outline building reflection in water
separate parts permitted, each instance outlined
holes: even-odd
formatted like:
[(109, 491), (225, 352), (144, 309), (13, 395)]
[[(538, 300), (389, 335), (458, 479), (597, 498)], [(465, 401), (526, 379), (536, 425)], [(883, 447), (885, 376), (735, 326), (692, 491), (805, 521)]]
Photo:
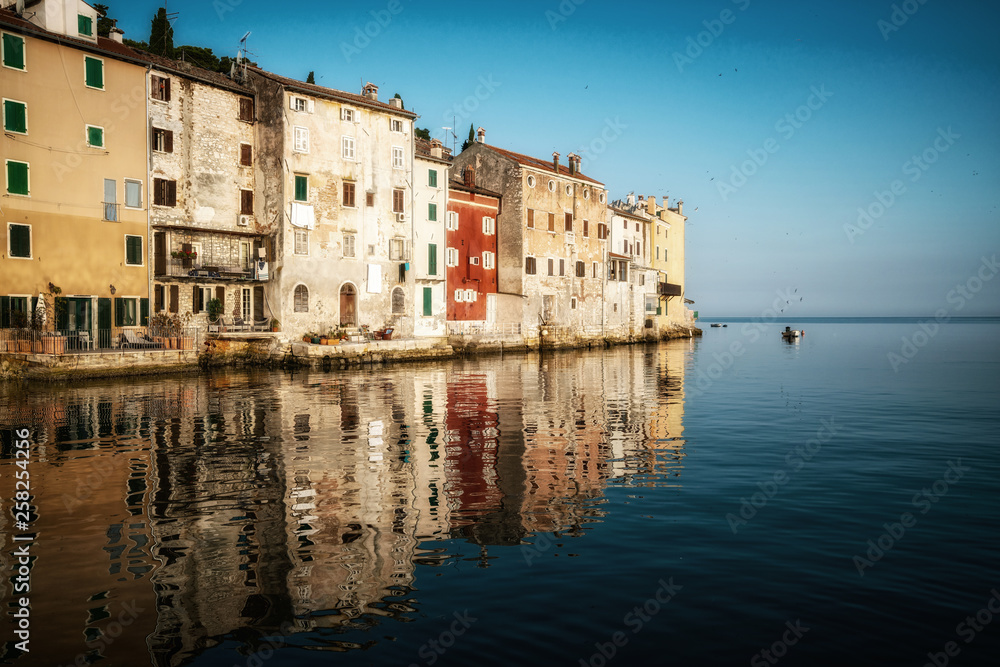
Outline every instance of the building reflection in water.
[[(0, 397), (6, 408), (1, 466), (12, 467), (11, 427), (31, 424), (35, 444), (32, 483), (38, 514), (32, 604), (39, 627), (66, 628), (32, 650), (28, 664), (71, 664), (79, 654), (127, 663), (143, 652), (156, 665), (182, 665), (221, 642), (237, 642), (250, 654), (276, 635), (328, 628), (363, 628), (417, 611), (417, 566), (440, 566), (455, 558), (452, 540), (474, 543), (480, 550), (479, 566), (520, 552), (504, 550), (546, 532), (579, 537), (603, 517), (602, 499), (610, 486), (678, 485), (683, 464), (683, 385), (687, 346), (679, 343), (651, 347), (617, 348), (599, 353), (530, 355), (347, 373), (224, 373), (200, 378), (97, 384)], [(10, 567), (11, 525), (4, 523), (3, 566)], [(358, 645), (325, 638), (325, 648), (344, 651)], [(119, 629), (111, 625), (128, 609), (141, 609)], [(2, 595), (8, 604), (12, 592), (8, 581)]]

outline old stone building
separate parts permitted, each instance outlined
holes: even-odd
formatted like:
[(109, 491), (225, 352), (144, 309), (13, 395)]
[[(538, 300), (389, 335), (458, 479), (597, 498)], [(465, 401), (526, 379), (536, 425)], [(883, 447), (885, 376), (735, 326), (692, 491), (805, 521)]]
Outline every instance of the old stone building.
[(612, 338), (631, 340), (656, 337), (658, 333), (656, 322), (658, 304), (656, 272), (649, 263), (649, 245), (648, 241), (651, 221), (644, 208), (637, 207), (634, 203), (634, 195), (629, 195), (629, 199), (633, 204), (617, 201), (608, 206), (607, 219), (610, 232), (604, 312), (608, 336)]
[(366, 84), (362, 96), (308, 84), (250, 67), (247, 75), (258, 93), (258, 161), (265, 174), (260, 215), (276, 229), (276, 260), (271, 272), (272, 304), (284, 331), (293, 337), (308, 331), (324, 333), (339, 326), (393, 327), (399, 336), (413, 335), (414, 277), (408, 266), (412, 253), (413, 213), (413, 113), (402, 109), (402, 99), (379, 102), (377, 85)]
[(543, 343), (565, 343), (603, 337), (603, 317), (604, 259), (607, 251), (606, 192), (603, 184), (581, 173), (579, 157), (569, 154), (568, 165), (561, 164), (558, 152), (546, 161), (485, 144), (485, 130), (479, 129), (477, 142), (456, 157), (454, 165), (457, 174), (468, 167), (475, 168), (477, 183), (500, 194), (503, 199), (503, 209), (497, 219), (498, 249), (498, 322), (522, 322), (525, 337), (530, 340), (542, 335)]
[(256, 191), (258, 180), (254, 90), (221, 74), (157, 56), (142, 54), (149, 61), (148, 90), (151, 248), (149, 253), (153, 287), (153, 311), (170, 316), (192, 314), (192, 324), (206, 328), (211, 300), (218, 299), (226, 322), (257, 323), (260, 329), (269, 329), (274, 309), (266, 291), (269, 269), (274, 260), (273, 223), (259, 215)]
[[(414, 319), (414, 335), (419, 336), (443, 336), (447, 334), (446, 325), (447, 305), (445, 255), (446, 233), (446, 222), (449, 194), (448, 188), (451, 159), (450, 150), (443, 147), (440, 141), (416, 138), (413, 183), (413, 260), (411, 267), (415, 280), (414, 293), (410, 302)], [(407, 303), (400, 304), (404, 310), (404, 316)]]

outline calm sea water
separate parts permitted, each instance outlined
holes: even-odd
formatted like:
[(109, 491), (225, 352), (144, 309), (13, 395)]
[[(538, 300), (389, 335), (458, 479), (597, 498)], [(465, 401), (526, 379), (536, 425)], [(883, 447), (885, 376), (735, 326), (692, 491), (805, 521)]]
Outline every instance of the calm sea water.
[[(605, 664), (986, 665), (1000, 656), (1000, 447), (1000, 320), (964, 321), (922, 328), (919, 320), (787, 322), (807, 332), (797, 343), (782, 342), (777, 327), (726, 319), (727, 328), (708, 328), (700, 340), (602, 350), (499, 357), (346, 373), (228, 372), (199, 377), (0, 388), (0, 514), (4, 663), (23, 665), (601, 665)], [(14, 649), (18, 535), (35, 534), (30, 546), (30, 654)], [(15, 475), (27, 467), (34, 513), (28, 532), (14, 524)], [(30, 463), (17, 466), (15, 429), (30, 430)]]

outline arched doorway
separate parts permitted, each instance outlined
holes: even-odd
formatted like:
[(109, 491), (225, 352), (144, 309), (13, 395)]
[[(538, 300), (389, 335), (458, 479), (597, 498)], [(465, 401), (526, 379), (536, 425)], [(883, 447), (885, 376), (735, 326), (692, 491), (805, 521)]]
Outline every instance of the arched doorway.
[(343, 285), (340, 291), (340, 322), (341, 326), (357, 326), (357, 301), (356, 290), (352, 284), (348, 283)]

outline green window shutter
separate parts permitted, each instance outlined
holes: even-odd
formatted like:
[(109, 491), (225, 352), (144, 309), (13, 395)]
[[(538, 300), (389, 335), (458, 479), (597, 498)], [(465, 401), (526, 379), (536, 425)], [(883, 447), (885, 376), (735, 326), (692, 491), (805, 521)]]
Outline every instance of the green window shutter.
[(82, 15), (78, 15), (78, 33), (87, 36), (93, 36), (93, 31), (92, 27), (93, 25), (92, 20), (90, 17)]
[(88, 126), (87, 131), (87, 137), (88, 145), (94, 147), (104, 147), (104, 133), (102, 128), (98, 127)]
[(426, 286), (423, 290), (423, 316), (432, 316), (432, 288)]
[(4, 103), (4, 128), (8, 131), (22, 133), (26, 133), (26, 104), (7, 100)]
[(10, 318), (10, 297), (6, 296), (0, 296), (0, 328), (6, 329), (11, 327)]
[(428, 175), (428, 185), (431, 187), (437, 187), (437, 178), (438, 174), (437, 170), (429, 170)]
[(90, 87), (104, 89), (103, 65), (103, 61), (95, 58), (85, 57), (86, 85)]
[(140, 298), (140, 319), (139, 326), (148, 326), (149, 318), (149, 302), (148, 298)]
[(295, 176), (295, 201), (308, 201), (308, 178), (304, 176)]
[(437, 275), (437, 244), (428, 244), (428, 275)]
[(66, 297), (55, 297), (54, 304), (56, 319), (56, 328), (60, 330), (64, 330), (69, 328), (69, 303)]
[(130, 265), (139, 265), (143, 264), (142, 257), (142, 237), (136, 236), (126, 236), (126, 263)]
[(29, 166), (27, 163), (7, 161), (7, 192), (12, 194), (29, 195)]
[(10, 254), (12, 257), (31, 258), (31, 250), (30, 227), (26, 225), (11, 224), (9, 227), (10, 241)]
[(125, 300), (122, 298), (114, 298), (114, 304), (115, 326), (120, 327), (124, 326), (125, 316)]
[(428, 221), (437, 221), (437, 205), (431, 202), (428, 206)]
[(3, 64), (8, 67), (21, 70), (25, 69), (24, 46), (24, 39), (18, 36), (9, 34), (3, 34), (2, 42), (3, 56)]

